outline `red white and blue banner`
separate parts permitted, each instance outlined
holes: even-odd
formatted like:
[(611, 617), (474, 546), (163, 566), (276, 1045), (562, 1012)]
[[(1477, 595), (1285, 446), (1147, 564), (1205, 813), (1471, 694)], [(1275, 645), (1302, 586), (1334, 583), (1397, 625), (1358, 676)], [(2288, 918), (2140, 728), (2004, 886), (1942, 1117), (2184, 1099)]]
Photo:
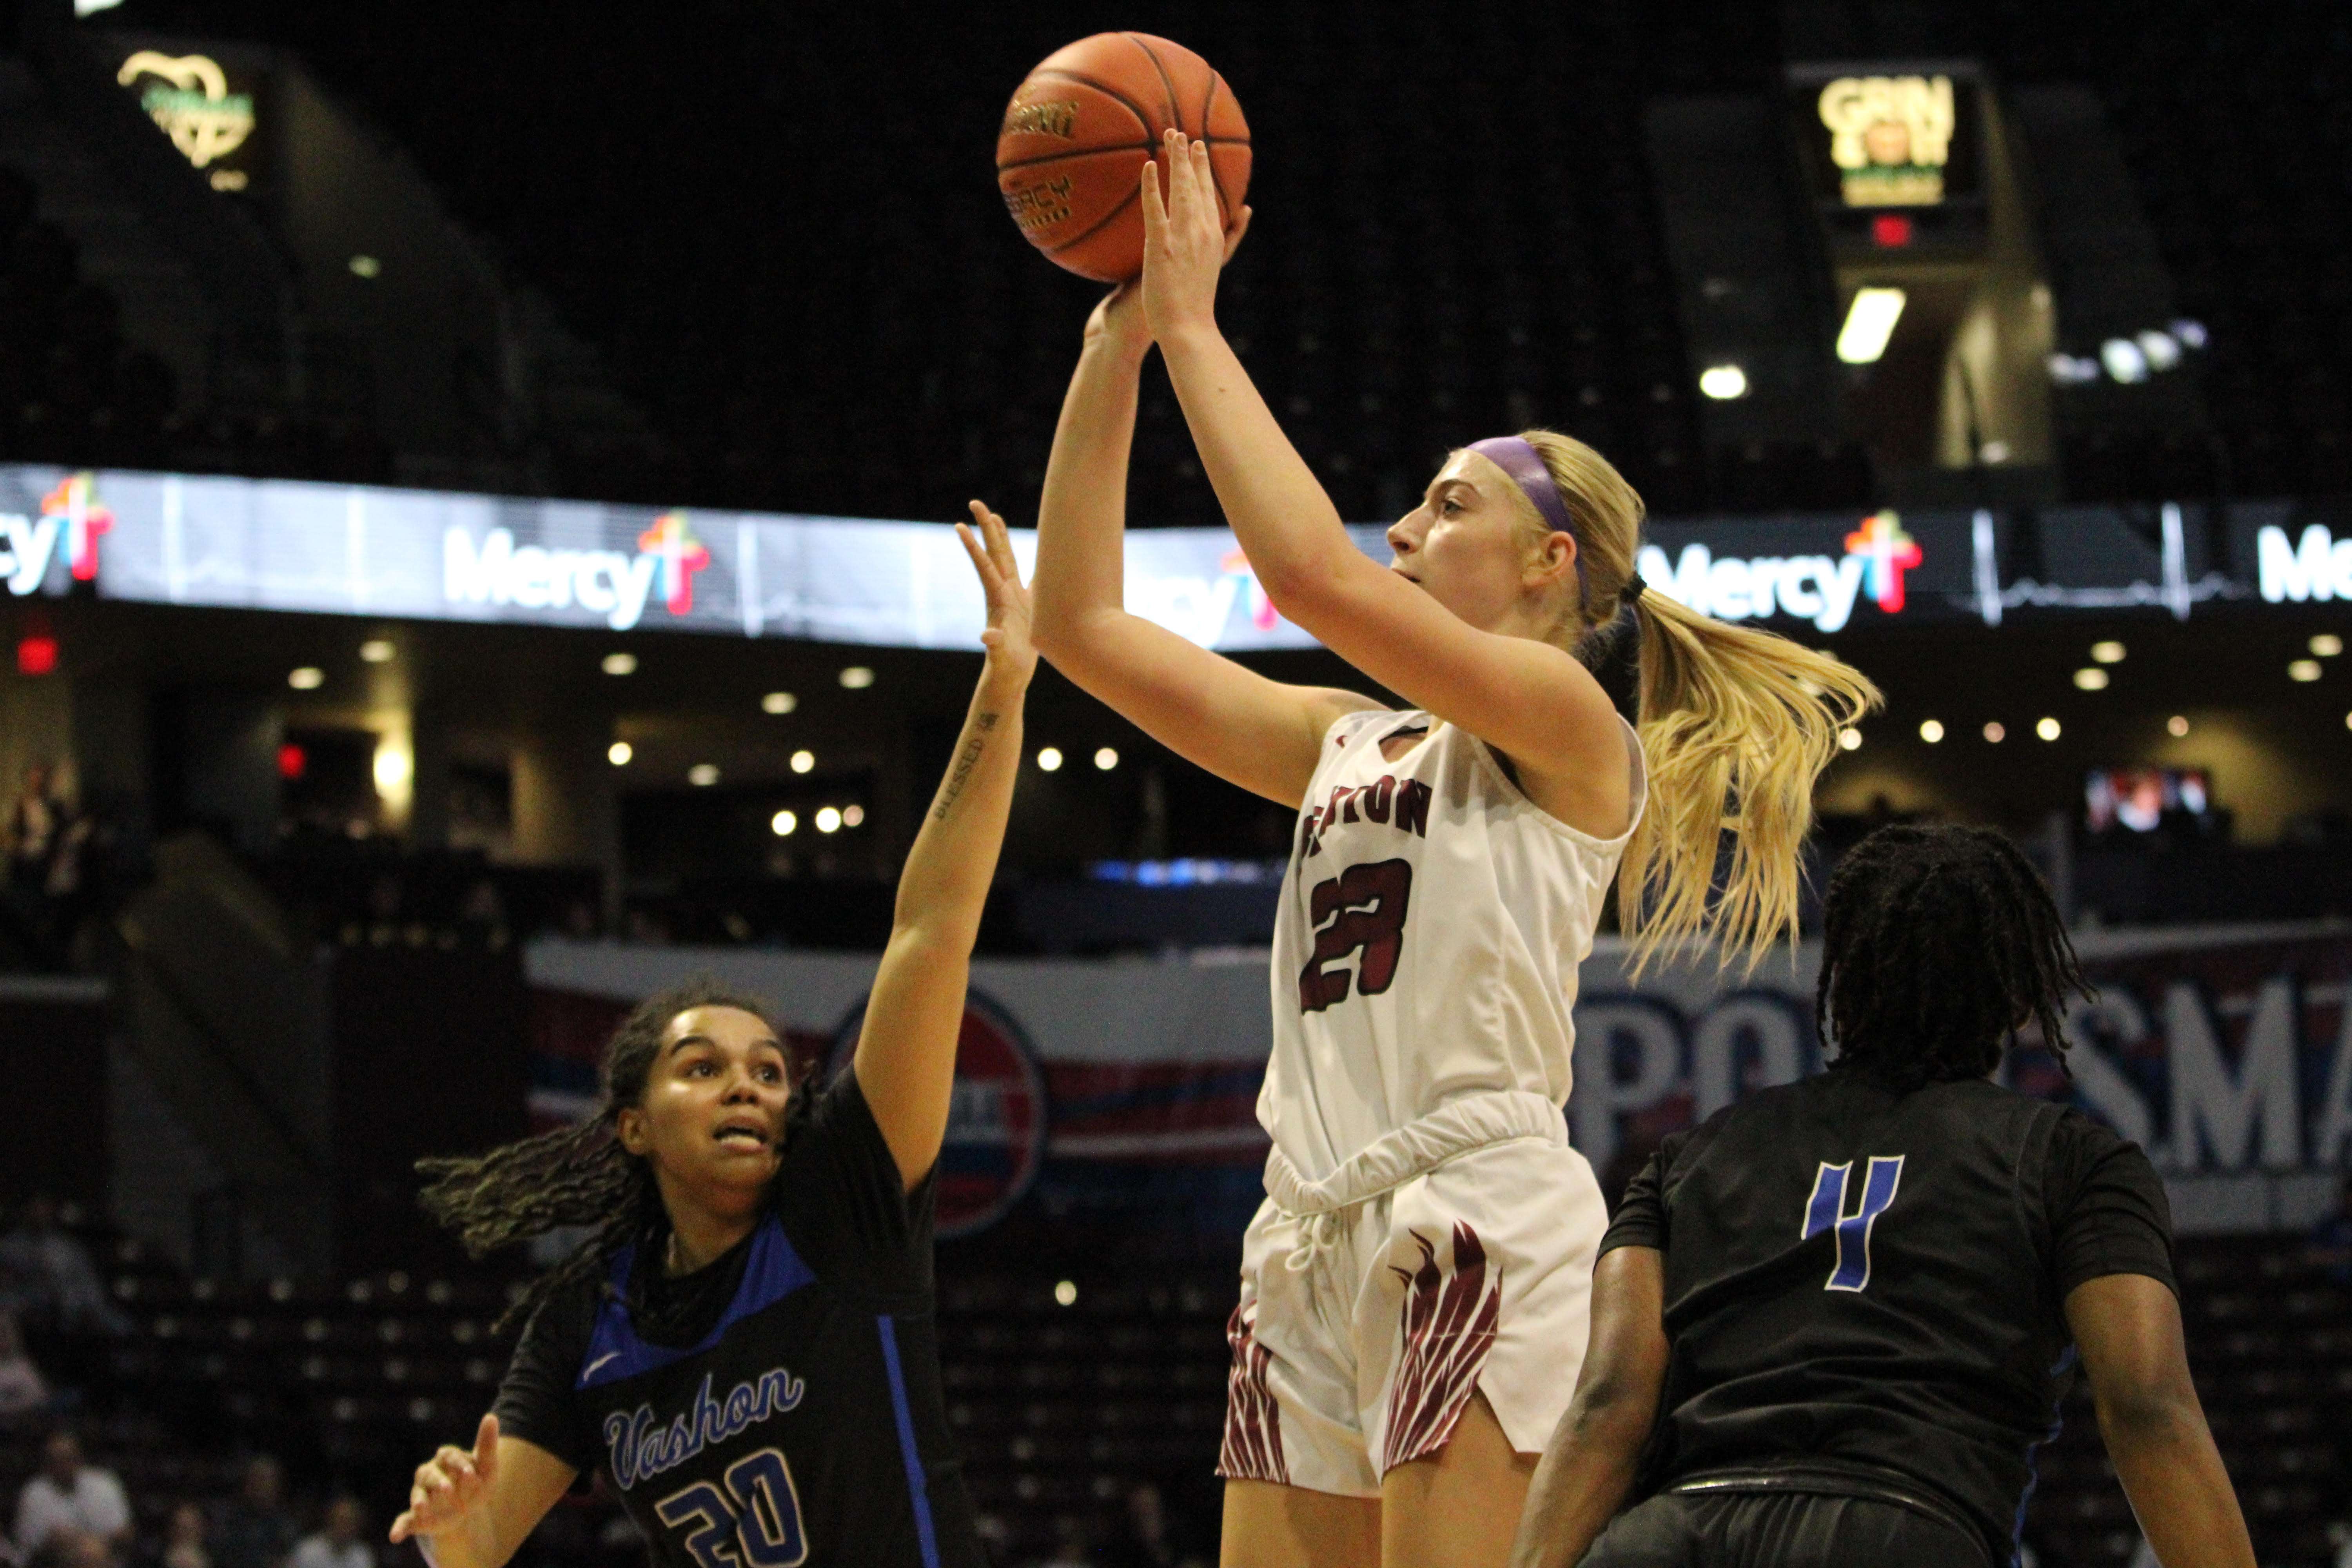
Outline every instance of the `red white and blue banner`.
[[(967, 1236), (1005, 1223), (1106, 1246), (1211, 1256), (1231, 1247), (1258, 1200), (1266, 1142), (1254, 1115), (1271, 1032), (1264, 955), (1222, 952), (1161, 958), (976, 961), (939, 1201), (941, 1236)], [(2352, 1155), (2352, 933), (2320, 924), (2084, 935), (2080, 949), (2102, 994), (2074, 1011), (2070, 1079), (2036, 1048), (2020, 1049), (2004, 1070), (2018, 1089), (2072, 1100), (2147, 1148), (2165, 1173), (2183, 1231), (2298, 1229), (2325, 1211)], [(1664, 1137), (1761, 1088), (1820, 1070), (1811, 998), (1818, 952), (1804, 946), (1743, 978), (1707, 963), (1658, 966), (1633, 984), (1613, 942), (1585, 965), (1569, 1132), (1613, 1190)], [(871, 956), (541, 942), (526, 954), (533, 1006), (533, 1112), (546, 1121), (583, 1115), (593, 1102), (593, 1063), (613, 1025), (629, 1005), (693, 973), (708, 973), (765, 998), (814, 1059), (845, 1060), (874, 969)]]

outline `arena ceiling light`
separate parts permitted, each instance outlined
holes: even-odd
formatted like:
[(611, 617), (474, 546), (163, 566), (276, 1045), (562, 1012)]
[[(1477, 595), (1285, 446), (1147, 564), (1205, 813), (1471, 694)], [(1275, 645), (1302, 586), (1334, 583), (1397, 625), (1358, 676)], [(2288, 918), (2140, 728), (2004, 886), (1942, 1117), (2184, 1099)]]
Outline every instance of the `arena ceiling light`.
[(1746, 396), (1749, 390), (1749, 384), (1742, 367), (1735, 363), (1724, 363), (1706, 367), (1699, 376), (1698, 384), (1703, 395), (1715, 400), (1732, 400)]
[(873, 668), (862, 666), (854, 666), (842, 668), (838, 676), (839, 683), (843, 688), (855, 690), (866, 689), (874, 684), (876, 677)]
[(2307, 647), (2310, 653), (2320, 658), (2332, 658), (2341, 654), (2344, 647), (2343, 639), (2337, 635), (2322, 633), (2310, 637)]
[(720, 770), (714, 764), (705, 763), (693, 765), (688, 772), (688, 782), (697, 787), (708, 787), (718, 784)]
[(788, 808), (777, 811), (771, 818), (772, 833), (777, 837), (788, 837), (796, 831), (798, 821), (796, 814)]
[(815, 760), (812, 752), (805, 749), (793, 752), (788, 761), (792, 772), (797, 774), (805, 774), (812, 771), (814, 765)]
[(2174, 715), (2168, 719), (2166, 727), (2168, 733), (2175, 738), (2184, 738), (2190, 731), (2190, 722), (2185, 716)]
[(767, 692), (761, 699), (761, 705), (763, 711), (772, 715), (790, 714), (797, 708), (797, 699), (793, 693), (782, 690)]
[(2102, 640), (2092, 645), (2089, 650), (2090, 658), (2097, 664), (2111, 665), (2122, 662), (2126, 657), (2126, 645), (2115, 640)]
[(1058, 748), (1048, 746), (1040, 750), (1036, 754), (1036, 763), (1041, 771), (1051, 773), (1058, 771), (1063, 764), (1064, 755)]
[(2036, 735), (2044, 742), (2054, 742), (2060, 738), (2062, 731), (2061, 724), (2057, 718), (2046, 716), (2038, 721), (2035, 727)]
[(1858, 750), (1863, 742), (1863, 737), (1857, 729), (1851, 727), (1841, 728), (1838, 733), (1838, 743), (1841, 749), (1849, 752)]
[(1858, 365), (1874, 363), (1883, 354), (1907, 300), (1904, 289), (1866, 286), (1856, 292), (1834, 347), (1838, 358), (1845, 363)]
[(854, 803), (842, 808), (842, 820), (845, 826), (854, 828), (861, 826), (866, 817), (862, 805)]
[(1922, 741), (1929, 744), (1938, 744), (1945, 737), (1946, 732), (1945, 726), (1938, 721), (1931, 718), (1922, 721), (1918, 732)]
[(2292, 661), (2286, 668), (2290, 679), (2300, 683), (2315, 682), (2322, 677), (2322, 667), (2316, 659), (2306, 658)]
[(373, 638), (362, 642), (358, 649), (362, 661), (372, 664), (388, 663), (394, 656), (394, 646), (389, 639)]
[(2004, 725), (1996, 721), (1988, 722), (1981, 728), (1982, 738), (1989, 743), (1999, 744), (2005, 739), (2006, 731)]
[(2073, 679), (2074, 685), (2081, 690), (2093, 691), (2105, 689), (2110, 684), (2110, 676), (2106, 669), (2095, 667), (2084, 667), (2074, 671)]
[(634, 654), (623, 650), (608, 654), (603, 658), (600, 668), (607, 676), (625, 677), (635, 673), (638, 667), (638, 660)]
[(1108, 772), (1118, 766), (1119, 756), (1116, 749), (1107, 746), (1098, 749), (1094, 755), (1094, 764), (1098, 771)]
[(631, 744), (625, 741), (615, 741), (607, 749), (608, 763), (616, 767), (628, 765), (634, 758), (634, 750)]
[(826, 805), (819, 808), (813, 818), (814, 824), (820, 833), (830, 835), (839, 830), (843, 824), (842, 813), (836, 807)]
[(289, 673), (288, 685), (294, 689), (306, 691), (316, 689), (324, 684), (325, 677), (323, 670), (317, 667), (299, 667)]

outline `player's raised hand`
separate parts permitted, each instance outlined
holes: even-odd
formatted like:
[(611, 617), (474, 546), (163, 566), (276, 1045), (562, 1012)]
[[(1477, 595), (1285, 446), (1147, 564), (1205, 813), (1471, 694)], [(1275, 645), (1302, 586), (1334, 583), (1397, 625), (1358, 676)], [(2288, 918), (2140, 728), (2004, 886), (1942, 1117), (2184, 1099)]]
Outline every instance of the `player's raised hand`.
[(478, 1507), (495, 1477), (499, 1462), (499, 1426), (496, 1415), (483, 1415), (471, 1452), (446, 1444), (415, 1472), (408, 1507), (392, 1524), (388, 1539), (395, 1543), (415, 1536), (433, 1536), (478, 1522)]
[(1150, 345), (1151, 336), (1143, 304), (1140, 279), (1131, 279), (1114, 288), (1098, 301), (1087, 318), (1082, 342), (1089, 347), (1097, 345), (1122, 350), (1139, 357)]
[(988, 624), (982, 635), (992, 673), (1001, 672), (1025, 686), (1034, 673), (1037, 657), (1033, 637), (1030, 591), (1023, 582), (1003, 520), (977, 500), (969, 503), (974, 524), (958, 523), (955, 528), (980, 580), (988, 602)]
[[(1223, 225), (1207, 142), (1189, 141), (1181, 131), (1170, 130), (1164, 137), (1160, 158), (1143, 165), (1140, 189), (1145, 231), (1142, 289), (1146, 316), (1154, 337), (1162, 339), (1184, 328), (1212, 323), (1218, 272), (1238, 246), (1248, 226), (1250, 209), (1244, 206), (1229, 231)], [(1164, 166), (1168, 173), (1168, 198), (1161, 200), (1159, 170)]]

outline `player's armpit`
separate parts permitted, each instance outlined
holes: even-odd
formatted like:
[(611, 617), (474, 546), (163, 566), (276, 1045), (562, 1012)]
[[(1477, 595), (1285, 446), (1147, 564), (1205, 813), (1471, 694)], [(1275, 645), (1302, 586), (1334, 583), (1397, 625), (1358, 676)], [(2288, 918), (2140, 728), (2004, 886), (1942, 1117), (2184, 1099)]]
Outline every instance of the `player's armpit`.
[(2092, 1389), (2102, 1436), (2149, 1544), (2162, 1562), (2252, 1568), (2255, 1561), (2233, 1489), (2211, 1437), (2188, 1368), (2178, 1300), (2162, 1281), (2140, 1274), (2117, 1274), (2087, 1280), (2069, 1292), (2063, 1305)]
[(1594, 1271), (1591, 1335), (1573, 1400), (1558, 1426), (1532, 1481), (1512, 1557), (1512, 1568), (1570, 1568), (1580, 1560), (1630, 1493), (1643, 1447), (1655, 1422), (1669, 1354), (1663, 1320), (1663, 1254), (1655, 1248), (1627, 1246), (1604, 1253)]

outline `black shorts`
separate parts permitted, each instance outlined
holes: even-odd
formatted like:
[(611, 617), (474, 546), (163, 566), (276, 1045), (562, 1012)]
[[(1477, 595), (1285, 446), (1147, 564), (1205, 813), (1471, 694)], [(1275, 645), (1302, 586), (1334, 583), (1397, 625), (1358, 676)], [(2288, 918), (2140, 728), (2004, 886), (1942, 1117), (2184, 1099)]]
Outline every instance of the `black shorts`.
[(1988, 1568), (1987, 1552), (1976, 1536), (1948, 1521), (1901, 1504), (1853, 1496), (1790, 1491), (1662, 1493), (1616, 1517), (1582, 1559), (1580, 1568)]

